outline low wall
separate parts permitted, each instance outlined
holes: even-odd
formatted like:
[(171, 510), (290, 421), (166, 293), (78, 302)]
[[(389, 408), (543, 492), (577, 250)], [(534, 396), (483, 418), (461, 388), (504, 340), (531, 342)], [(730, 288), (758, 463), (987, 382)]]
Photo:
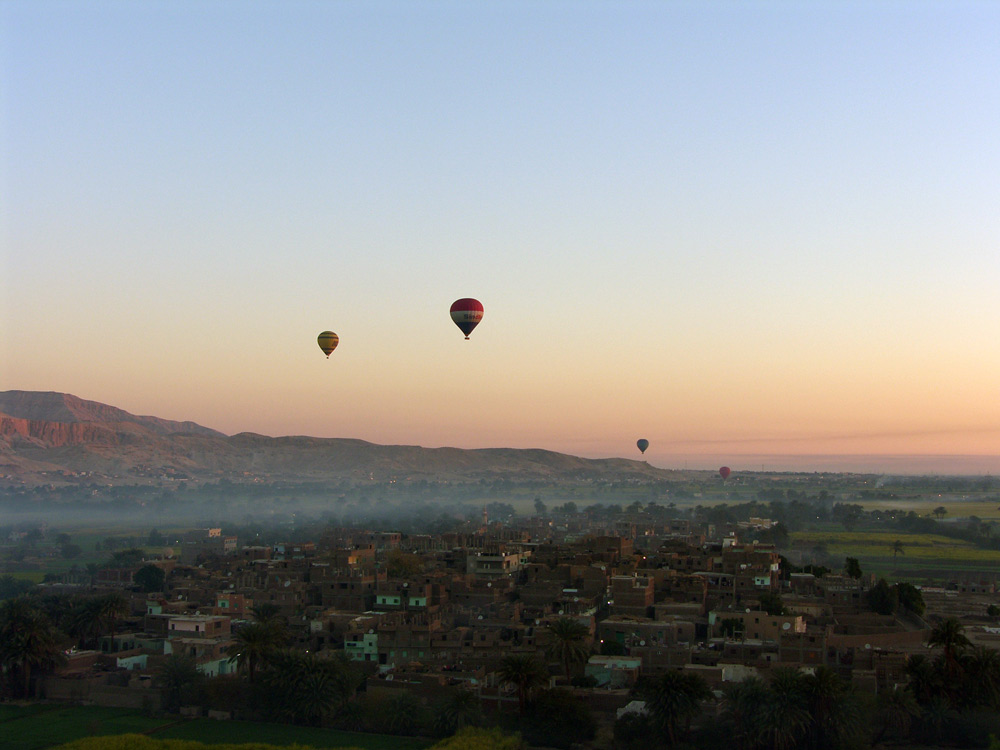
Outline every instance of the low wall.
[(103, 678), (87, 679), (64, 679), (53, 677), (47, 677), (41, 687), (47, 699), (56, 701), (81, 702), (102, 706), (121, 708), (139, 709), (150, 708), (159, 709), (161, 705), (161, 691), (153, 688), (135, 688), (110, 686), (103, 683)]

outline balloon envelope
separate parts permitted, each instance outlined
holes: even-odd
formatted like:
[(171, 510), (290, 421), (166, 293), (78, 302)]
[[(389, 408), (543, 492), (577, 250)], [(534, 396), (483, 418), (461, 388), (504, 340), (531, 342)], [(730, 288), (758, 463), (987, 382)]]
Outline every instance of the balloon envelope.
[(335, 333), (331, 331), (325, 331), (320, 333), (317, 340), (320, 348), (325, 353), (327, 357), (335, 350), (339, 343), (339, 336)]
[(479, 323), (483, 317), (484, 311), (483, 305), (477, 300), (472, 298), (463, 298), (454, 302), (450, 309), (451, 318), (464, 334), (467, 340), (471, 332)]
[(649, 445), (649, 441), (645, 439), (639, 439), (636, 444), (640, 451), (643, 455), (645, 451)]
[(728, 478), (731, 472), (731, 470), (728, 466), (724, 466), (719, 469), (719, 473), (724, 480)]

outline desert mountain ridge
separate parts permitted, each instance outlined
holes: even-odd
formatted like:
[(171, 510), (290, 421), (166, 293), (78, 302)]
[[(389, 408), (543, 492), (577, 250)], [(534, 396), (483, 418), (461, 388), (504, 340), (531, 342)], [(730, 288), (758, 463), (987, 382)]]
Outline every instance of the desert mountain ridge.
[(134, 415), (116, 407), (63, 393), (14, 390), (0, 392), (0, 481), (18, 484), (108, 482), (144, 484), (173, 479), (250, 481), (263, 479), (316, 481), (333, 480), (399, 480), (474, 481), (505, 476), (546, 481), (627, 480), (658, 480), (673, 476), (673, 472), (628, 459), (588, 459), (540, 449), (465, 449), (376, 444), (352, 438), (269, 437), (248, 432), (230, 436), (192, 422)]

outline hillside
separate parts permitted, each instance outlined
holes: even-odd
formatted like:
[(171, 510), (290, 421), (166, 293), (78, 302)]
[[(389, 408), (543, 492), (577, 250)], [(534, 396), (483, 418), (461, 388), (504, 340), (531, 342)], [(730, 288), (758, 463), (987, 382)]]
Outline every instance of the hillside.
[(0, 473), (7, 484), (72, 483), (150, 483), (182, 477), (197, 480), (251, 481), (260, 478), (305, 480), (374, 479), (471, 481), (505, 476), (546, 481), (584, 481), (596, 479), (664, 479), (671, 474), (642, 462), (622, 459), (586, 459), (550, 451), (500, 448), (472, 450), (379, 445), (355, 439), (303, 437), (271, 437), (250, 433), (229, 436), (191, 422), (178, 422), (150, 416), (138, 416), (112, 406), (54, 392), (0, 391)]

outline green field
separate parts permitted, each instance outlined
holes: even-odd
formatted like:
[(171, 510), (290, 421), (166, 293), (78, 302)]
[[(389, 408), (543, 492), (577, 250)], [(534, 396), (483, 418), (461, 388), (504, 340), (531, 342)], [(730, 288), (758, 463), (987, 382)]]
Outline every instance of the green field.
[(180, 719), (174, 716), (151, 717), (134, 710), (86, 706), (66, 706), (55, 704), (32, 704), (21, 706), (0, 704), (0, 750), (40, 750), (57, 746), (79, 738), (132, 733), (142, 733), (156, 738), (197, 740), (206, 744), (258, 742), (280, 745), (308, 745), (318, 749), (352, 747), (367, 750), (422, 750), (435, 742), (427, 739), (356, 733), (310, 727), (238, 721), (219, 721), (207, 719)]
[[(975, 574), (996, 575), (1000, 570), (1000, 551), (979, 548), (967, 541), (931, 534), (910, 534), (903, 532), (865, 531), (805, 531), (792, 533), (790, 537), (793, 548), (807, 554), (817, 547), (824, 549), (829, 557), (838, 563), (848, 556), (858, 558), (863, 570), (899, 578), (916, 577), (946, 577), (950, 575)], [(898, 539), (902, 544), (902, 552), (894, 557), (893, 545)]]
[(63, 744), (72, 740), (95, 735), (137, 733), (143, 733), (169, 723), (171, 719), (147, 717), (136, 711), (109, 708), (48, 705), (29, 705), (24, 707), (16, 706), (3, 706), (4, 710), (0, 715), (0, 747), (4, 750), (38, 750)]
[(898, 510), (906, 513), (912, 511), (922, 516), (929, 516), (935, 508), (941, 506), (947, 510), (946, 518), (966, 518), (970, 516), (976, 516), (984, 520), (1000, 520), (1000, 504), (994, 499), (983, 500), (979, 499), (959, 500), (947, 498), (929, 496), (918, 499), (904, 500), (863, 500), (856, 502), (867, 511), (876, 510)]

